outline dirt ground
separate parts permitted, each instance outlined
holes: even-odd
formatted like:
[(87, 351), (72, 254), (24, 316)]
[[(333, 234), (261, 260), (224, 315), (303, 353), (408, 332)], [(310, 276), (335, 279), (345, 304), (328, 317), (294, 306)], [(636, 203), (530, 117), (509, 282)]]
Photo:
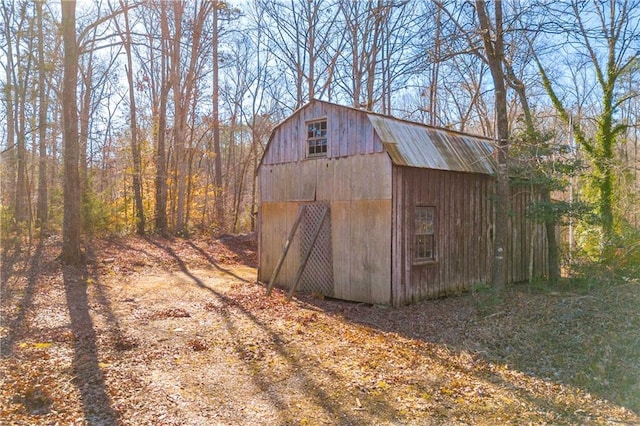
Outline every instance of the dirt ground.
[(485, 290), (396, 309), (299, 295), (288, 304), (279, 289), (267, 299), (264, 286), (256, 282), (254, 237), (238, 236), (213, 240), (169, 240), (129, 237), (94, 240), (84, 269), (63, 268), (55, 259), (61, 243), (54, 237), (19, 253), (3, 249), (0, 338), (0, 423), (12, 425), (48, 424), (129, 425), (215, 425), (578, 424), (640, 424), (640, 294), (637, 281), (621, 283), (614, 300), (612, 291), (583, 293), (570, 291), (544, 292), (532, 287), (513, 287), (499, 300)]

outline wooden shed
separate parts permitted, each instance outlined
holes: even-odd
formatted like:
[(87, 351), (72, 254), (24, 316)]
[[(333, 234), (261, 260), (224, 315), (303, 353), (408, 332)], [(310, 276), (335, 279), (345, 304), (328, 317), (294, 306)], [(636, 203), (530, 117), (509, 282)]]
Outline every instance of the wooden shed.
[[(314, 99), (274, 128), (258, 170), (259, 192), (259, 280), (289, 289), (297, 280), (298, 289), (346, 300), (398, 306), (424, 299), (468, 290), (473, 284), (489, 281), (493, 230), (492, 195), (495, 187), (493, 145), (491, 140), (321, 101)], [(512, 191), (507, 258), (508, 283), (527, 279), (531, 258), (537, 276), (546, 272), (546, 244), (543, 230), (525, 218), (529, 195), (527, 191)]]

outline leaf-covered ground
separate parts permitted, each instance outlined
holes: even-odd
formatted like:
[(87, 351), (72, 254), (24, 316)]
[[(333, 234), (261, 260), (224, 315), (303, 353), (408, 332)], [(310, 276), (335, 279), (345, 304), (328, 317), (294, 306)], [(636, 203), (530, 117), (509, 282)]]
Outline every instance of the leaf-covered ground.
[(453, 424), (640, 424), (640, 284), (633, 278), (615, 287), (579, 292), (569, 287), (551, 290), (524, 286), (511, 287), (499, 300), (488, 289), (396, 309), (298, 295), (290, 304), (278, 290), (268, 299), (262, 286), (255, 282), (255, 246), (250, 237), (232, 237), (215, 241), (129, 238), (94, 240), (86, 269), (62, 268), (55, 260), (61, 245), (54, 237), (20, 254), (3, 247), (0, 338), (0, 424), (180, 425)]

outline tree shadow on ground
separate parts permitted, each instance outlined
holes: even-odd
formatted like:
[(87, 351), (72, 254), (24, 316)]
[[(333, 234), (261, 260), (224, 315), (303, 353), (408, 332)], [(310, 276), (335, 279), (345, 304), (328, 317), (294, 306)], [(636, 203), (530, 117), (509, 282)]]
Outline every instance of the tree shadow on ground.
[(63, 273), (66, 301), (69, 313), (74, 348), (73, 365), (73, 381), (80, 394), (85, 420), (88, 425), (115, 425), (119, 423), (118, 415), (112, 407), (111, 401), (106, 389), (105, 377), (99, 365), (97, 341), (97, 336), (91, 316), (88, 292), (89, 274), (87, 268), (63, 267)]
[[(20, 244), (13, 244), (12, 241), (2, 239), (2, 246), (0, 256), (0, 274), (2, 286), (2, 290), (4, 290), (5, 285), (14, 274), (14, 268), (23, 254)], [(40, 252), (42, 248), (40, 243)]]
[[(20, 334), (26, 332), (25, 327), (26, 316), (30, 312), (37, 283), (37, 278), (41, 271), (42, 266), (41, 261), (44, 248), (44, 242), (40, 240), (33, 254), (29, 257), (30, 263), (28, 270), (27, 284), (24, 289), (22, 297), (18, 303), (17, 315), (11, 320), (4, 318), (0, 319), (0, 323), (8, 329), (8, 334), (4, 337), (0, 339), (0, 355), (4, 358), (12, 356), (15, 342), (20, 336)], [(4, 264), (5, 258), (3, 255), (2, 276), (0, 289), (0, 293), (4, 299), (8, 299), (12, 297), (14, 292), (9, 286), (9, 281), (13, 274), (13, 270), (14, 266), (18, 261), (19, 254), (17, 250), (8, 260), (9, 264)], [(25, 260), (25, 271), (28, 264)]]
[(219, 237), (217, 241), (229, 250), (236, 254), (241, 261), (248, 266), (257, 267), (257, 258), (256, 254), (257, 240), (257, 234), (255, 233), (235, 235), (226, 234)]
[[(98, 303), (100, 314), (104, 316), (106, 324), (108, 324), (108, 328), (106, 331), (111, 337), (111, 344), (117, 351), (129, 350), (134, 348), (139, 344), (136, 340), (128, 335), (123, 329), (119, 318), (115, 315), (110, 298), (105, 289), (105, 287), (101, 281), (100, 272), (97, 264), (93, 263), (88, 269), (89, 279), (91, 280), (93, 291), (93, 295)], [(96, 255), (91, 248), (88, 251), (88, 257), (92, 259), (96, 259)]]
[[(149, 241), (173, 257), (183, 273), (197, 286), (207, 291), (218, 300), (217, 305), (225, 307), (218, 311), (230, 336), (237, 336), (232, 345), (237, 358), (243, 362), (251, 373), (251, 381), (284, 417), (285, 424), (299, 423), (300, 419), (288, 418), (291, 408), (283, 396), (271, 389), (281, 380), (269, 369), (261, 368), (259, 364), (254, 364), (246, 355), (252, 352), (251, 344), (243, 341), (243, 337), (236, 322), (245, 319), (254, 324), (266, 337), (267, 345), (274, 348), (278, 355), (288, 363), (288, 369), (296, 375), (296, 379), (301, 383), (306, 395), (320, 411), (317, 418), (324, 416), (333, 420), (334, 424), (343, 424), (348, 425), (363, 424), (362, 420), (352, 409), (347, 409), (329, 393), (323, 387), (309, 372), (309, 365), (301, 362), (301, 355), (291, 352), (287, 347), (281, 335), (257, 317), (240, 301), (219, 292), (206, 284), (190, 270), (182, 258), (175, 253), (170, 247), (162, 245), (154, 241)], [(196, 246), (191, 245), (208, 259), (211, 264), (223, 272), (245, 283), (249, 281), (220, 266), (213, 258)], [(339, 383), (343, 378), (337, 377), (333, 371), (322, 370), (321, 375), (329, 378), (329, 382)], [(232, 314), (233, 310), (241, 315), (241, 319)], [(388, 412), (393, 411), (389, 405), (383, 408)]]
[[(635, 296), (623, 304), (628, 308), (622, 310), (620, 301), (612, 308), (603, 300), (598, 302), (595, 297), (546, 297), (534, 298), (520, 288), (508, 290), (507, 300), (493, 306), (487, 311), (477, 304), (477, 295), (472, 294), (419, 302), (409, 306), (395, 308), (329, 299), (321, 300), (299, 293), (298, 298), (331, 314), (339, 316), (352, 323), (359, 324), (386, 333), (392, 333), (430, 345), (442, 345), (460, 355), (471, 356), (490, 365), (505, 365), (508, 369), (542, 380), (550, 385), (568, 385), (605, 399), (640, 415), (640, 369), (636, 361), (640, 358), (640, 317), (632, 307), (640, 306), (640, 291), (634, 290)], [(520, 397), (534, 404), (559, 412), (567, 411), (567, 407), (559, 405), (550, 397), (546, 398), (517, 383), (507, 381), (503, 375), (484, 370), (488, 380), (505, 385)], [(617, 318), (618, 325), (603, 323), (617, 317), (612, 313), (609, 317), (603, 311), (612, 309), (627, 312)], [(580, 423), (584, 418), (568, 413), (569, 417)], [(518, 309), (528, 304), (532, 304), (528, 309)], [(440, 359), (444, 364), (450, 364), (450, 360)], [(578, 400), (575, 410), (581, 412)], [(460, 368), (451, 364), (452, 371)]]
[[(215, 260), (212, 256), (203, 249), (194, 243), (194, 242), (190, 240), (186, 243), (200, 254), (204, 258), (213, 266), (218, 270), (241, 281), (245, 282), (249, 282), (248, 280), (239, 276), (232, 271), (228, 268), (222, 267), (220, 263)], [(180, 265), (181, 269), (185, 270), (186, 267), (183, 261), (174, 253), (168, 248), (164, 247), (165, 251), (170, 250), (168, 251), (176, 260)]]

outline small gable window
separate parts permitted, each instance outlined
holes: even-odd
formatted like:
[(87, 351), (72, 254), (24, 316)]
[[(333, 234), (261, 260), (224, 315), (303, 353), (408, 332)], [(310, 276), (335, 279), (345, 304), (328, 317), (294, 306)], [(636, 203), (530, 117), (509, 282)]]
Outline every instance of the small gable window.
[(436, 259), (435, 248), (435, 207), (429, 206), (417, 206), (415, 212), (415, 236), (414, 259), (415, 262), (419, 262), (432, 261)]
[(319, 120), (307, 122), (307, 137), (308, 157), (326, 157), (327, 153), (327, 119)]

